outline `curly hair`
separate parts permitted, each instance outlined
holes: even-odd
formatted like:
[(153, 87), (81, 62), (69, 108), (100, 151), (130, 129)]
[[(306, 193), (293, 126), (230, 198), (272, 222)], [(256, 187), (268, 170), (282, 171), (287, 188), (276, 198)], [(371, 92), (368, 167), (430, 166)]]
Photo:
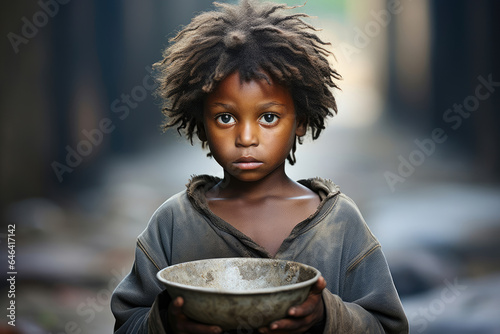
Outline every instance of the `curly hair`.
[[(218, 83), (235, 71), (239, 71), (241, 80), (264, 79), (270, 82), (267, 73), (290, 90), (293, 99), (297, 117), (307, 124), (307, 129), (311, 130), (312, 138), (317, 139), (325, 126), (325, 118), (337, 112), (336, 102), (331, 90), (338, 88), (333, 79), (341, 79), (341, 75), (331, 67), (327, 58), (332, 53), (324, 47), (330, 44), (323, 42), (315, 33), (317, 29), (302, 20), (308, 14), (298, 13), (291, 13), (287, 11), (301, 6), (290, 7), (284, 4), (262, 3), (252, 0), (243, 0), (237, 5), (213, 2), (219, 10), (201, 13), (197, 16), (172, 39), (170, 46), (165, 49), (163, 61), (155, 64), (158, 74), (159, 86), (156, 94), (165, 101), (163, 110), (166, 120), (162, 126), (164, 130), (176, 126), (179, 134), (183, 131), (191, 143), (201, 121), (203, 112), (203, 102), (206, 95), (213, 91)], [(302, 143), (301, 138), (297, 138), (287, 159), (293, 165), (295, 161), (296, 142)], [(202, 146), (206, 147), (206, 141), (202, 141)]]

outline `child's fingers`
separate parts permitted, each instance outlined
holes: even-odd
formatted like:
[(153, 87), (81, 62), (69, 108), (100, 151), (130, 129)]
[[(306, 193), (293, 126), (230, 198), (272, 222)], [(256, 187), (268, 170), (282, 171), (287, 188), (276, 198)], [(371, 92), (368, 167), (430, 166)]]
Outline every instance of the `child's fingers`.
[(295, 317), (304, 317), (310, 314), (315, 311), (322, 298), (321, 292), (326, 286), (326, 282), (322, 276), (321, 276), (316, 283), (312, 288), (306, 300), (300, 305), (291, 307), (288, 312), (288, 315)]
[(172, 312), (174, 315), (178, 315), (182, 314), (182, 307), (184, 303), (184, 302), (182, 297), (178, 297), (172, 301)]
[(183, 306), (184, 302), (184, 301), (182, 297), (177, 297), (174, 301), (174, 305), (179, 308), (181, 308)]
[(259, 329), (259, 333), (267, 334), (270, 333), (288, 333), (286, 334), (295, 333), (302, 333), (312, 326), (307, 318), (290, 319), (286, 319), (282, 319), (274, 322), (267, 327), (261, 328)]
[(323, 315), (323, 310), (322, 291), (326, 286), (326, 282), (323, 277), (320, 277), (316, 283), (312, 288), (306, 300), (300, 305), (291, 307), (288, 312), (289, 318), (280, 319), (274, 322), (268, 327), (260, 328), (259, 333), (302, 333), (309, 328), (322, 319)]
[(288, 315), (294, 318), (299, 318), (307, 316), (315, 311), (317, 305), (320, 301), (321, 296), (317, 295), (311, 295), (300, 305), (291, 307), (288, 312)]
[(320, 294), (322, 291), (326, 286), (326, 282), (322, 275), (320, 276), (318, 280), (312, 288), (310, 293), (313, 294)]

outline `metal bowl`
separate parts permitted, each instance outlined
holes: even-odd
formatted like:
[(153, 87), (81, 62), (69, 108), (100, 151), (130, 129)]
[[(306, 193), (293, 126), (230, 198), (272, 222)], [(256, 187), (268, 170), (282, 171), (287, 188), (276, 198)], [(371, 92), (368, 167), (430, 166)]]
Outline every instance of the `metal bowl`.
[(275, 320), (286, 317), (287, 311), (291, 306), (301, 304), (306, 298), (313, 284), (317, 281), (321, 274), (318, 270), (310, 266), (297, 262), (282, 260), (254, 258), (219, 258), (187, 262), (167, 267), (158, 272), (157, 276), (160, 281), (164, 283), (168, 292), (172, 299), (182, 295), (185, 301), (183, 311), (186, 315), (196, 321), (212, 325), (218, 325), (224, 330), (235, 329), (246, 330), (266, 326)]

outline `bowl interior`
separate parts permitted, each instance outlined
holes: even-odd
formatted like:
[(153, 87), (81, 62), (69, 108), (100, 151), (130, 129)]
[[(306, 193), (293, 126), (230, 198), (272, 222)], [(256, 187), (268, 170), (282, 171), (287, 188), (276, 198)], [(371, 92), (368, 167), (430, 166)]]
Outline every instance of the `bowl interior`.
[(283, 260), (264, 259), (254, 258), (227, 258), (225, 259), (210, 259), (183, 263), (168, 267), (159, 272), (158, 277), (164, 284), (194, 289), (223, 291), (244, 292), (255, 292), (269, 289), (273, 290), (287, 289), (286, 287), (292, 285), (297, 285), (310, 284), (318, 278), (320, 274), (315, 268), (300, 263)]

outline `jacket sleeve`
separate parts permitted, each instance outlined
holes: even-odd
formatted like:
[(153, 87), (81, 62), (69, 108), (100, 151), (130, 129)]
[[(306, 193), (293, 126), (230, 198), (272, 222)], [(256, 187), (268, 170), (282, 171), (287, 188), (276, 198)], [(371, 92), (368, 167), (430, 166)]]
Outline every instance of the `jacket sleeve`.
[(167, 333), (163, 325), (163, 314), (170, 303), (170, 299), (163, 285), (157, 278), (158, 271), (168, 266), (171, 260), (170, 254), (172, 229), (173, 224), (172, 201), (177, 201), (177, 197), (173, 196), (159, 207), (152, 216), (146, 228), (138, 238), (135, 253), (135, 260), (130, 273), (122, 280), (113, 293), (111, 300), (111, 310), (116, 320), (114, 329), (116, 333)]
[(111, 309), (116, 319), (115, 328), (115, 333), (166, 333), (164, 326), (163, 328), (162, 314), (166, 308), (170, 300), (162, 285), (156, 278), (156, 274), (158, 269), (138, 242), (138, 246), (136, 250), (135, 262), (131, 271), (116, 288), (111, 299)]
[(379, 245), (363, 256), (362, 260), (348, 271), (341, 297), (332, 293), (326, 289), (322, 292), (326, 312), (324, 334), (331, 333), (392, 333), (397, 334), (409, 332), (407, 319), (405, 315), (391, 276), (384, 256)]

